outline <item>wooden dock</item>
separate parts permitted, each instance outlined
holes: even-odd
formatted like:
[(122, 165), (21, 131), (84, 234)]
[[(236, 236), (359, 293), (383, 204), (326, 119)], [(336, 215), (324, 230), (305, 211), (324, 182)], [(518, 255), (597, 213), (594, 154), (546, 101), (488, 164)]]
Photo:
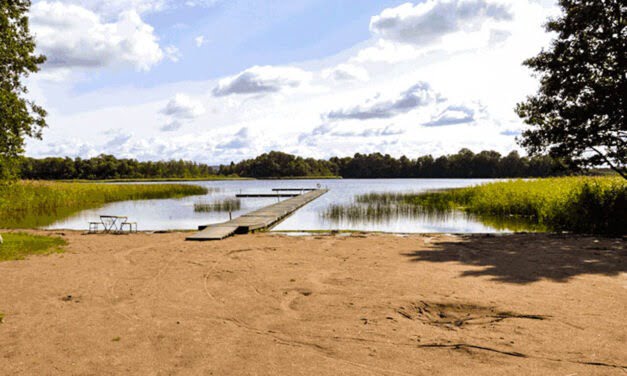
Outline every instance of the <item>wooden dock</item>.
[(246, 214), (227, 222), (198, 227), (200, 231), (186, 238), (187, 240), (198, 241), (220, 240), (235, 234), (244, 234), (254, 231), (268, 229), (303, 206), (326, 193), (328, 189), (318, 189), (297, 196), (262, 208)]
[(314, 191), (318, 189), (316, 188), (274, 188), (271, 190), (277, 192), (284, 191)]
[(236, 195), (237, 198), (280, 198), (295, 197), (301, 195), (298, 193), (241, 193)]

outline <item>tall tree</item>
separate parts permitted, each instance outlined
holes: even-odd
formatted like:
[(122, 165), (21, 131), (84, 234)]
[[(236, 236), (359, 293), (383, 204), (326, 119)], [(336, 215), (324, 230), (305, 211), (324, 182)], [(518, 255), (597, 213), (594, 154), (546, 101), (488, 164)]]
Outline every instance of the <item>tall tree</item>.
[(27, 0), (0, 0), (0, 182), (15, 175), (16, 159), (24, 152), (25, 137), (33, 137), (40, 138), (42, 128), (46, 126), (45, 117), (46, 113), (44, 109), (25, 97), (27, 89), (23, 81), (30, 73), (39, 71), (39, 65), (45, 62), (45, 56), (34, 54), (35, 46), (34, 40), (29, 30), (28, 13), (31, 3)]
[(532, 154), (539, 154), (548, 151), (551, 156), (562, 159), (576, 169), (594, 166), (607, 165), (627, 179), (627, 130), (625, 122), (626, 69), (627, 37), (626, 5), (624, 0), (560, 0), (559, 4), (564, 12), (560, 17), (549, 21), (546, 26), (547, 31), (556, 33), (556, 38), (548, 50), (544, 50), (537, 56), (527, 60), (523, 63), (532, 69), (540, 80), (539, 92), (516, 106), (517, 113), (531, 127), (523, 133), (519, 142)]

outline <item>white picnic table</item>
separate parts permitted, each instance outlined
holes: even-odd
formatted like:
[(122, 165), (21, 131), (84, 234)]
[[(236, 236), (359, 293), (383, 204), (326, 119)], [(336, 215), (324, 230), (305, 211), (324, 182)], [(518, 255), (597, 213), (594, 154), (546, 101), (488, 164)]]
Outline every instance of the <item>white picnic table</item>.
[(100, 215), (100, 222), (89, 222), (89, 232), (94, 233), (98, 231), (99, 225), (102, 225), (105, 233), (115, 232), (119, 233), (124, 231), (124, 227), (128, 226), (129, 232), (133, 232), (133, 227), (136, 233), (137, 231), (137, 222), (128, 222), (128, 216), (108, 215)]

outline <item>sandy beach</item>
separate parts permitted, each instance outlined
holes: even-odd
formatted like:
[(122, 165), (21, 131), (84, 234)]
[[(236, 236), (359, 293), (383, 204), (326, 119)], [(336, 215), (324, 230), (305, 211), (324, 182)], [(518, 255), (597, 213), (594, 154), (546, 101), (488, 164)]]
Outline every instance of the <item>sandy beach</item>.
[(493, 236), (347, 234), (295, 236), (268, 233), (239, 236), (216, 242), (184, 242), (185, 233), (114, 235), (84, 235), (79, 232), (37, 232), (62, 235), (69, 243), (64, 253), (0, 263), (0, 312), (5, 315), (0, 326), (0, 375), (468, 375), (627, 375), (627, 272), (625, 240), (613, 238), (528, 234)]

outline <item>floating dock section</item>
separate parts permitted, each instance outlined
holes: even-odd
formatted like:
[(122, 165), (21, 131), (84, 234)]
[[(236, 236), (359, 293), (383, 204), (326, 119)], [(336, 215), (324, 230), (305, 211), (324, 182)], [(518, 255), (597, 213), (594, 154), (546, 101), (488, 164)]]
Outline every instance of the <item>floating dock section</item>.
[(265, 207), (246, 214), (227, 222), (198, 227), (200, 231), (186, 238), (187, 240), (196, 241), (220, 240), (235, 234), (243, 234), (255, 231), (268, 229), (303, 206), (329, 191), (326, 189), (317, 189)]

